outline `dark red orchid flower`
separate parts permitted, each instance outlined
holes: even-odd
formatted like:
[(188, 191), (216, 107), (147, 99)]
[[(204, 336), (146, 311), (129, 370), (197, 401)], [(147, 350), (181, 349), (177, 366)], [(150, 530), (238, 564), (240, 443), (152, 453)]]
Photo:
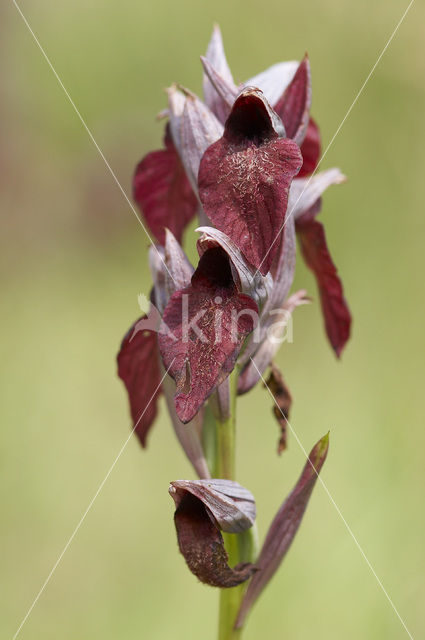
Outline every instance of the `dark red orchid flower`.
[(234, 282), (229, 257), (221, 247), (215, 247), (208, 250), (201, 256), (198, 267), (193, 275), (189, 286), (173, 294), (163, 314), (163, 328), (159, 334), (159, 346), (164, 365), (176, 383), (175, 405), (177, 413), (182, 422), (188, 422), (196, 415), (202, 405), (209, 396), (234, 368), (238, 354), (247, 335), (253, 331), (255, 324), (254, 318), (259, 310), (253, 298), (239, 292)]
[(252, 564), (246, 563), (240, 564), (233, 568), (228, 565), (228, 558), (221, 531), (233, 534), (242, 532), (252, 527), (256, 516), (255, 502), (251, 493), (236, 482), (218, 479), (193, 481), (177, 481), (171, 483), (169, 491), (176, 505), (174, 520), (176, 528), (179, 547), (191, 572), (195, 574), (200, 581), (211, 586), (225, 588), (234, 587), (249, 579), (257, 569)]
[[(237, 87), (227, 63), (219, 28), (215, 28), (203, 65), (204, 69), (204, 102), (180, 84), (168, 88), (167, 123), (163, 149), (148, 154), (137, 167), (133, 184), (133, 194), (157, 243), (148, 251), (153, 283), (149, 313), (138, 320), (124, 337), (118, 357), (118, 373), (128, 393), (133, 427), (144, 448), (157, 411), (158, 398), (163, 393), (174, 432), (200, 480), (179, 480), (171, 483), (169, 490), (175, 504), (174, 520), (179, 548), (191, 572), (203, 583), (226, 590), (246, 582), (226, 611), (228, 630), (235, 633), (285, 557), (299, 527), (328, 450), (328, 435), (321, 439), (312, 450), (299, 479), (273, 519), (259, 554), (254, 550), (255, 501), (251, 493), (233, 480), (212, 478), (219, 468), (226, 477), (233, 476), (233, 407), (237, 394), (247, 393), (271, 369), (265, 385), (275, 401), (273, 412), (279, 427), (278, 454), (286, 448), (288, 419), (293, 398), (274, 359), (281, 342), (285, 341), (294, 309), (310, 301), (304, 289), (291, 293), (295, 271), (297, 234), (303, 257), (317, 279), (327, 335), (338, 357), (349, 336), (351, 319), (340, 280), (327, 247), (323, 226), (316, 220), (325, 188), (345, 180), (338, 168), (317, 173), (321, 147), (319, 130), (311, 115), (311, 72), (307, 55), (299, 62), (280, 63)], [(195, 270), (180, 245), (184, 230), (195, 214), (199, 214), (198, 264)], [(226, 548), (237, 556), (240, 564), (230, 561)], [(139, 304), (145, 313), (146, 298), (140, 293)]]
[[(307, 216), (302, 223), (298, 223), (302, 215), (320, 210), (320, 196), (325, 188), (331, 184), (341, 182), (341, 174), (334, 175), (337, 170), (331, 170), (313, 177), (314, 182), (311, 186), (303, 179), (316, 171), (319, 162), (321, 151), (320, 133), (317, 124), (310, 116), (311, 96), (311, 81), (308, 57), (306, 55), (299, 65), (295, 63), (282, 63), (274, 66), (245, 83), (260, 88), (284, 124), (287, 137), (292, 139), (300, 145), (303, 163), (297, 177), (292, 181), (285, 225), (290, 217), (297, 218), (296, 230), (299, 236), (304, 259), (315, 274), (318, 283), (327, 334), (335, 353), (339, 356), (349, 336), (351, 317), (342, 292), (342, 286), (326, 246), (323, 229), (319, 223), (313, 224), (311, 219), (307, 230)], [(216, 30), (212, 39), (203, 63), (205, 73), (204, 82), (204, 89), (207, 102), (219, 118), (230, 112), (232, 101), (236, 99), (239, 90), (234, 84), (227, 64), (221, 39), (220, 32)], [(279, 243), (275, 240), (275, 246), (269, 252), (276, 260), (279, 252)], [(299, 196), (305, 188), (309, 193), (298, 202)]]
[(236, 100), (226, 122), (223, 137), (207, 149), (201, 161), (198, 179), (199, 195), (207, 215), (217, 228), (227, 234), (241, 250), (249, 261), (265, 275), (269, 270), (279, 246), (275, 241), (282, 231), (287, 206), (290, 183), (303, 164), (299, 148), (294, 142), (283, 137), (284, 129), (281, 121), (268, 104), (262, 93), (256, 89), (245, 88)]

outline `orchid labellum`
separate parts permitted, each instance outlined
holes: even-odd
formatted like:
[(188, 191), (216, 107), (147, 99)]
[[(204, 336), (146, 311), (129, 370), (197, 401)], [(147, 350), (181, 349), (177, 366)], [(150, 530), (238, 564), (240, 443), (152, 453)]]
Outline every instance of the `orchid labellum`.
[[(221, 589), (220, 640), (239, 637), (247, 615), (286, 555), (299, 527), (328, 450), (328, 435), (318, 441), (312, 450), (297, 484), (278, 510), (258, 554), (255, 543), (256, 517), (255, 500), (251, 493), (234, 480), (236, 397), (252, 390), (261, 379), (273, 398), (273, 412), (279, 427), (278, 453), (286, 450), (290, 434), (287, 428), (292, 396), (275, 361), (280, 344), (286, 340), (296, 308), (312, 301), (305, 290), (291, 291), (294, 277), (297, 235), (302, 256), (317, 281), (326, 334), (336, 355), (340, 356), (349, 337), (351, 319), (338, 272), (331, 257), (322, 223), (317, 219), (325, 189), (346, 179), (337, 168), (318, 172), (321, 145), (319, 129), (310, 113), (312, 96), (310, 62), (306, 54), (300, 62), (282, 62), (236, 86), (225, 56), (220, 30), (216, 27), (202, 63), (204, 100), (180, 85), (171, 85), (168, 94), (163, 148), (149, 153), (138, 163), (133, 180), (134, 199), (155, 242), (148, 250), (152, 280), (148, 307), (125, 335), (118, 356), (118, 374), (127, 389), (133, 429), (145, 448), (163, 395), (174, 431), (198, 478), (171, 482), (169, 490), (175, 505), (174, 520), (179, 548), (191, 572), (203, 583)], [(197, 260), (192, 265), (182, 247), (183, 234), (196, 215), (199, 221), (196, 238)]]

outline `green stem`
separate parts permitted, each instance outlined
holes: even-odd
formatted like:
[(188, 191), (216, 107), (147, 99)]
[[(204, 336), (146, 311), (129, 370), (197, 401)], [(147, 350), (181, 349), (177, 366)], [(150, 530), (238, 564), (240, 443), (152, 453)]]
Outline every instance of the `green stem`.
[[(235, 587), (225, 589), (221, 589), (220, 593), (219, 608), (219, 617), (218, 640), (237, 640), (241, 639), (242, 629), (235, 630), (234, 625), (239, 608), (246, 586), (242, 584)], [(240, 562), (239, 553), (238, 536), (234, 534), (223, 534), (226, 548), (229, 555), (229, 565), (233, 566)]]
[[(216, 416), (215, 458), (212, 472), (214, 477), (234, 480), (235, 474), (236, 406), (238, 372), (236, 367), (230, 377), (230, 416), (224, 420)], [(242, 629), (234, 630), (234, 624), (245, 589), (245, 584), (235, 587), (221, 590), (219, 605), (219, 621), (218, 640), (240, 640)], [(247, 561), (251, 559), (246, 557), (246, 550), (250, 547), (245, 534), (223, 534), (224, 543), (229, 556), (229, 566), (234, 566), (243, 561)]]

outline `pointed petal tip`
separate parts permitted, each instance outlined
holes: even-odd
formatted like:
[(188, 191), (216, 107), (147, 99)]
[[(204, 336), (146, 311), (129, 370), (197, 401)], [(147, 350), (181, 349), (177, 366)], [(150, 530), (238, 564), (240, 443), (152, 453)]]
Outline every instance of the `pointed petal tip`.
[[(309, 459), (315, 468), (316, 473), (317, 471), (318, 473), (325, 460), (328, 452), (329, 446), (329, 436), (330, 432), (328, 431), (316, 444), (313, 448), (309, 456)], [(318, 469), (318, 465), (320, 468)]]

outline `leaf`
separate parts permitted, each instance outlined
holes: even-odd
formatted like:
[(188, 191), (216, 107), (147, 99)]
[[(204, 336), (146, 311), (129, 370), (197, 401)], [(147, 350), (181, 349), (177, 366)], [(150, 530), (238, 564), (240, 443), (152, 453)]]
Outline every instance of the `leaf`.
[(277, 513), (270, 527), (258, 558), (255, 564), (258, 570), (249, 584), (241, 604), (236, 623), (235, 628), (241, 628), (247, 615), (255, 602), (281, 564), (293, 540), (300, 525), (319, 474), (327, 455), (329, 440), (329, 436), (325, 435), (313, 448), (305, 465), (302, 473), (296, 485)]
[(248, 88), (243, 90), (235, 102), (226, 124), (223, 137), (207, 149), (201, 161), (198, 178), (199, 194), (206, 214), (217, 228), (228, 235), (244, 254), (248, 261), (264, 275), (268, 272), (278, 250), (286, 211), (290, 184), (302, 164), (302, 158), (298, 146), (292, 141), (278, 137), (285, 134), (280, 120), (267, 103), (261, 92)]

